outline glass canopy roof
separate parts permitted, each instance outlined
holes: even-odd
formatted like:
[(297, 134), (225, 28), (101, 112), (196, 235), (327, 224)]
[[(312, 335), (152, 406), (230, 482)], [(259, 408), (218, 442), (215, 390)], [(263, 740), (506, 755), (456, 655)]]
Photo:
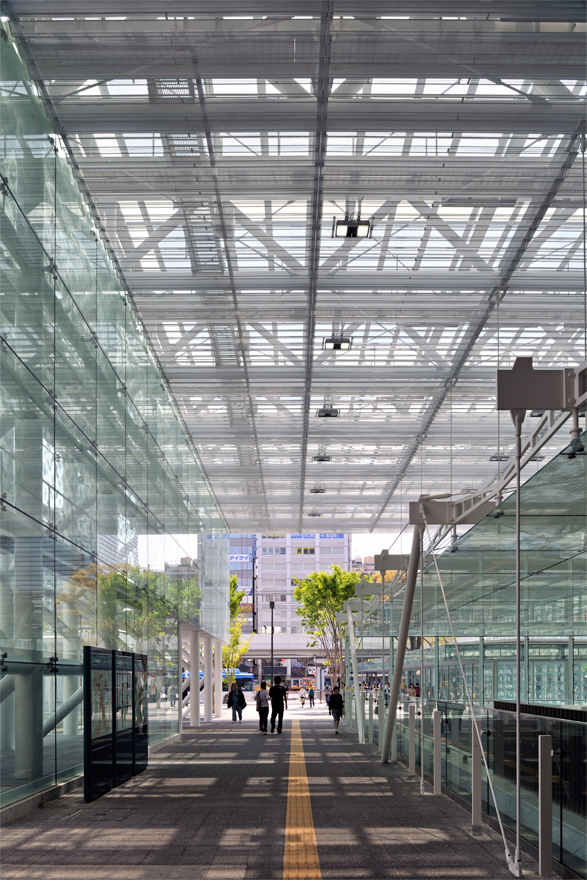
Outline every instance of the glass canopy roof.
[[(75, 0), (11, 0), (12, 26), (92, 205), (93, 214), (146, 329), (232, 531), (392, 530), (405, 521), (408, 500), (425, 493), (476, 491), (492, 482), (513, 444), (509, 416), (500, 427), (495, 407), (495, 369), (510, 366), (515, 356), (533, 355), (537, 367), (571, 366), (584, 361), (581, 136), (585, 124), (584, 3), (411, 0), (390, 5), (377, 0), (317, 2), (273, 2), (110, 0)], [(370, 238), (333, 239), (333, 220), (359, 215), (371, 222)], [(325, 337), (342, 334), (353, 339), (349, 351), (322, 349)], [(341, 411), (335, 420), (315, 416), (327, 402)], [(332, 457), (326, 464), (313, 461), (320, 450)], [(508, 533), (508, 511), (495, 529)], [(318, 483), (326, 492), (309, 494)]]
[[(584, 453), (575, 455), (571, 446), (565, 448), (523, 486), (521, 492), (521, 636), (539, 637), (568, 635), (587, 638), (587, 456), (584, 450), (587, 438), (585, 433), (577, 445)], [(515, 633), (515, 493), (436, 559), (457, 636), (513, 637)], [(429, 557), (424, 574), (424, 629), (427, 636), (451, 636), (435, 564)], [(420, 631), (420, 587), (416, 591), (412, 624), (415, 633)], [(399, 625), (399, 607), (403, 599), (403, 591), (394, 598), (394, 624)]]
[[(521, 488), (521, 636), (534, 638), (557, 637), (587, 638), (587, 438), (587, 432), (574, 444), (579, 454), (569, 444)], [(444, 589), (456, 637), (514, 638), (515, 634), (515, 492), (460, 538), (437, 556), (438, 573), (430, 551), (425, 555), (423, 583), (424, 639), (441, 637), (451, 641), (452, 635), (439, 583), (438, 572)], [(375, 651), (381, 636), (382, 610), (385, 616), (385, 635), (398, 636), (404, 600), (403, 574), (398, 582), (384, 584), (384, 608), (378, 594), (357, 607), (357, 634), (373, 638), (368, 647)], [(421, 583), (418, 575), (409, 633), (416, 637), (421, 631)], [(429, 541), (425, 532), (425, 549)]]

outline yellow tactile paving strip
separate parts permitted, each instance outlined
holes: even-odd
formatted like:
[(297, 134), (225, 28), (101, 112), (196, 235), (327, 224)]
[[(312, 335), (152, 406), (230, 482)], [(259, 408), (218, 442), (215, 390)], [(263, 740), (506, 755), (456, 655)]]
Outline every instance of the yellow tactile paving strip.
[(320, 879), (321, 877), (313, 818), (300, 723), (297, 719), (292, 721), (292, 728), (288, 788), (283, 876), (284, 879)]

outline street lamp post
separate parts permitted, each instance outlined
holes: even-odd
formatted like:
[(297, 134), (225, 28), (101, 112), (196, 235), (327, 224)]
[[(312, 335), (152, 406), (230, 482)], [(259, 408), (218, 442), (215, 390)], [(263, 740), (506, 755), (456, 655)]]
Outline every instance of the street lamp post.
[(274, 683), (274, 612), (275, 602), (270, 600), (271, 620), (271, 685), (275, 684)]

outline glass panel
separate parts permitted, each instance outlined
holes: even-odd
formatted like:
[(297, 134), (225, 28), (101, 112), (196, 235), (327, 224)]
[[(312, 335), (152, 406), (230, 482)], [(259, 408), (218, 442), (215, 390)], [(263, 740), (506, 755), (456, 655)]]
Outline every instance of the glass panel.
[[(3, 805), (79, 773), (84, 721), (79, 700), (82, 651), (86, 645), (148, 654), (150, 683), (142, 682), (140, 731), (146, 737), (147, 690), (153, 697), (153, 739), (160, 739), (179, 730), (179, 700), (173, 708), (166, 693), (179, 679), (178, 621), (180, 612), (196, 622), (205, 618), (208, 631), (225, 640), (228, 632), (228, 542), (223, 518), (212, 497), (196, 455), (150, 351), (135, 312), (100, 241), (59, 137), (52, 136), (42, 102), (8, 33), (0, 42), (0, 162), (6, 181), (0, 195), (0, 407), (0, 643), (6, 655), (0, 733)], [(208, 539), (196, 541), (203, 529)]]

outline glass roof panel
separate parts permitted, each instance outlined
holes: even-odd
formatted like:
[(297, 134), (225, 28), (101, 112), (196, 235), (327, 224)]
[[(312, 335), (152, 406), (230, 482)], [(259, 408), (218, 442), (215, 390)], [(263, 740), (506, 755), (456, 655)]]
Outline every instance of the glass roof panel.
[[(495, 369), (512, 365), (515, 356), (532, 354), (540, 367), (575, 365), (583, 359), (582, 194), (578, 136), (584, 115), (584, 22), (576, 4), (517, 3), (505, 21), (493, 3), (481, 0), (464, 16), (458, 2), (440, 17), (422, 0), (399, 3), (394, 15), (380, 16), (380, 3), (362, 0), (360, 19), (346, 0), (337, 1), (336, 13), (292, 15), (284, 0), (248, 7), (221, 0), (204, 15), (175, 0), (164, 17), (149, 1), (125, 5), (125, 15), (96, 16), (87, 0), (43, 0), (13, 0), (14, 24), (80, 178), (91, 199), (95, 222), (127, 287), (190, 431), (232, 531), (306, 530), (309, 510), (319, 510), (321, 528), (332, 531), (393, 530), (405, 523), (406, 502), (424, 492), (452, 492), (491, 485), (512, 449), (512, 440), (495, 410)], [(358, 217), (371, 223), (369, 238), (334, 238), (332, 221)], [(322, 339), (337, 334), (353, 338), (350, 351), (325, 351)], [(327, 399), (342, 410), (337, 419), (319, 419), (314, 412)], [(312, 462), (320, 446), (333, 456), (328, 464)], [(326, 491), (317, 499), (309, 494), (317, 474)], [(542, 451), (547, 460), (559, 444), (553, 442)]]

